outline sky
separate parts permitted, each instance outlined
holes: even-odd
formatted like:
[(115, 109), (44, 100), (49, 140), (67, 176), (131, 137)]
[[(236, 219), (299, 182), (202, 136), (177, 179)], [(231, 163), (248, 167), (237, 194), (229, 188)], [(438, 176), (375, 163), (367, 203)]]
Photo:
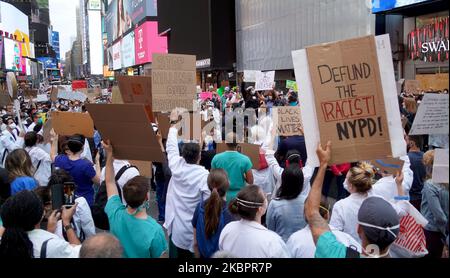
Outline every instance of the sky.
[(60, 40), (60, 48), (61, 58), (64, 59), (65, 57), (65, 53), (71, 49), (71, 38), (76, 38), (76, 7), (79, 1), (69, 0), (49, 0), (50, 20), (53, 26), (53, 30), (59, 32)]

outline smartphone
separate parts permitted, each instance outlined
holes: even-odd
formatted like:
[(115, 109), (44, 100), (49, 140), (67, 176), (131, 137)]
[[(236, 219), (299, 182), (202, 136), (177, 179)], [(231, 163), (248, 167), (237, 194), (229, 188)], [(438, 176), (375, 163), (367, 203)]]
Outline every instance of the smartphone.
[(73, 182), (65, 182), (63, 186), (63, 190), (64, 202), (63, 206), (68, 207), (70, 207), (74, 205), (75, 203), (75, 183)]
[(55, 184), (51, 186), (51, 195), (52, 209), (55, 210), (60, 210), (61, 208), (64, 204), (64, 185), (62, 184)]

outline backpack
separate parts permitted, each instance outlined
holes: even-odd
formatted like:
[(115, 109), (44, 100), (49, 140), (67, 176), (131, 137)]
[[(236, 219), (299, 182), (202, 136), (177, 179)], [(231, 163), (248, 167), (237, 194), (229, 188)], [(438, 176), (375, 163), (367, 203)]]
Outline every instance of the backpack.
[[(96, 227), (103, 230), (110, 230), (108, 218), (104, 210), (108, 199), (106, 189), (106, 184), (104, 180), (100, 185), (97, 194), (96, 194), (93, 206), (91, 208), (92, 216)], [(118, 172), (115, 177), (116, 185), (119, 195), (119, 196), (122, 201), (122, 193), (120, 188), (117, 184), (117, 182), (126, 170), (130, 168), (137, 168), (136, 166), (128, 165), (124, 165)]]

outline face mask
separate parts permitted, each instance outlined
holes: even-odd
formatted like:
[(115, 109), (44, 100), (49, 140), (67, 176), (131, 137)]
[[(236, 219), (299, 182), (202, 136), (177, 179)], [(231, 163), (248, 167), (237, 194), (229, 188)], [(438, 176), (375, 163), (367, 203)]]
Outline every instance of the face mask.
[(38, 124), (41, 124), (42, 126), (43, 122), (41, 118), (40, 117), (38, 120)]
[(348, 191), (350, 194), (349, 187), (349, 186), (347, 178), (346, 178), (343, 183), (343, 185), (344, 189)]
[(11, 129), (15, 129), (17, 127), (15, 123), (13, 123), (9, 125), (10, 130)]

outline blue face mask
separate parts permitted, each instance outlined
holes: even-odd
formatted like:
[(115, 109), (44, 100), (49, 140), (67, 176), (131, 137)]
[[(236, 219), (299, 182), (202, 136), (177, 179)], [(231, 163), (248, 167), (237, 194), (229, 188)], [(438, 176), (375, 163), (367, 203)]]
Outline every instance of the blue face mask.
[(39, 118), (37, 123), (41, 125), (43, 124), (43, 122), (42, 118)]

